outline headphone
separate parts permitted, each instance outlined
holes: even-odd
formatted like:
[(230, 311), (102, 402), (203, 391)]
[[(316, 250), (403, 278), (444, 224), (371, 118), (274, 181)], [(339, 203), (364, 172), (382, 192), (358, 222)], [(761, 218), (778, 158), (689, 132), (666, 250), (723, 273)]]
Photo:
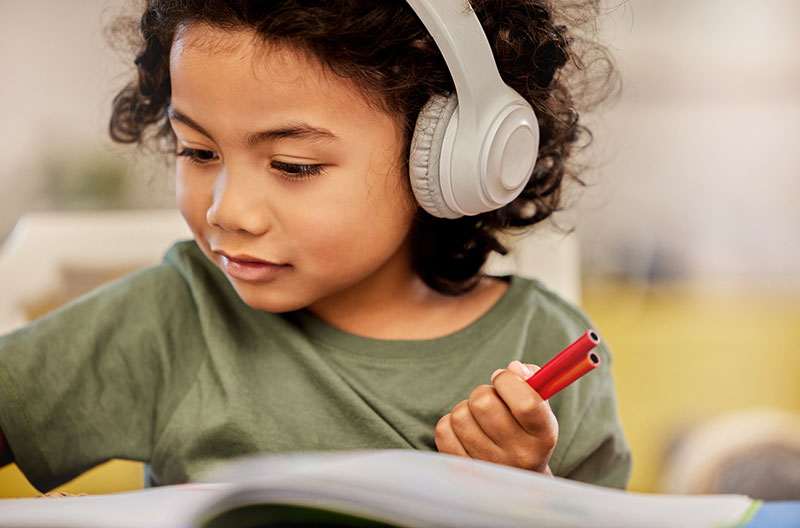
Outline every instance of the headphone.
[(456, 90), (447, 96), (434, 96), (425, 104), (418, 117), (412, 139), (409, 166), (411, 186), (418, 203), (429, 213), (436, 217), (451, 218), (478, 214), (502, 207), (516, 198), (522, 191), (531, 176), (538, 155), (539, 130), (536, 116), (531, 106), (521, 95), (505, 84), (500, 76), (487, 38), (478, 19), (467, 0), (406, 0), (430, 33), (441, 52), (453, 78)]

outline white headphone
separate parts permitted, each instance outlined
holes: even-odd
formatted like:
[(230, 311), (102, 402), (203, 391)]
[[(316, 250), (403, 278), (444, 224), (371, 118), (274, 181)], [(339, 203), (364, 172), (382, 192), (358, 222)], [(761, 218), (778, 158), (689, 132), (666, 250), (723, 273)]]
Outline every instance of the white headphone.
[(480, 23), (467, 0), (407, 0), (430, 33), (441, 52), (454, 80), (456, 92), (448, 97), (433, 96), (420, 112), (412, 139), (409, 166), (411, 185), (417, 201), (428, 212), (436, 217), (451, 218), (477, 214), (499, 208), (509, 203), (520, 194), (531, 176), (538, 154), (539, 130), (536, 115), (528, 102), (504, 82), (500, 76), (488, 41)]

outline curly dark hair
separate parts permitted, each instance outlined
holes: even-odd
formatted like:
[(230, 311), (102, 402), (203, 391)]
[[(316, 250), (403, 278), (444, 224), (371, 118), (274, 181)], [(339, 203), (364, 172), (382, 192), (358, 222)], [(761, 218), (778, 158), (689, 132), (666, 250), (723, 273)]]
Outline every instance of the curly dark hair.
[[(181, 24), (202, 22), (224, 30), (252, 29), (266, 42), (283, 44), (313, 54), (327, 70), (349, 80), (380, 108), (397, 117), (404, 133), (406, 161), (418, 113), (432, 94), (444, 95), (454, 90), (454, 84), (443, 57), (420, 20), (404, 0), (148, 0), (138, 26), (143, 40), (134, 61), (139, 75), (114, 98), (109, 134), (115, 141), (125, 143), (172, 141), (174, 153), (174, 137), (166, 114), (170, 101), (169, 52), (177, 30)], [(567, 166), (571, 154), (592, 138), (579, 119), (577, 103), (580, 87), (588, 84), (574, 81), (579, 77), (596, 83), (590, 94), (598, 102), (615, 89), (613, 65), (601, 45), (577, 46), (585, 41), (563, 22), (569, 18), (562, 3), (545, 0), (469, 0), (487, 35), (502, 79), (531, 103), (538, 117), (540, 132), (539, 156), (530, 181), (517, 199), (498, 210), (456, 219), (435, 218), (419, 208), (410, 234), (414, 269), (429, 286), (440, 292), (455, 295), (472, 289), (479, 280), (482, 268), (492, 250), (504, 255), (508, 251), (501, 241), (502, 232), (515, 231), (542, 221), (559, 208), (565, 176), (581, 181)], [(570, 5), (572, 13), (580, 13), (582, 26), (597, 13), (593, 2)], [(556, 20), (555, 4), (562, 9)]]

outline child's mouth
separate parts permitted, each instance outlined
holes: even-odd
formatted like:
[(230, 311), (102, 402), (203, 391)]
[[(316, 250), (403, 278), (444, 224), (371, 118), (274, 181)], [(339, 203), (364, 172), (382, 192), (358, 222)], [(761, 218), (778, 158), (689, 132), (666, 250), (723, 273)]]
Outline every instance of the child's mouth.
[(245, 255), (229, 256), (225, 254), (221, 254), (224, 271), (230, 276), (239, 280), (254, 282), (266, 281), (273, 278), (282, 271), (290, 267), (290, 264), (278, 264), (259, 260)]

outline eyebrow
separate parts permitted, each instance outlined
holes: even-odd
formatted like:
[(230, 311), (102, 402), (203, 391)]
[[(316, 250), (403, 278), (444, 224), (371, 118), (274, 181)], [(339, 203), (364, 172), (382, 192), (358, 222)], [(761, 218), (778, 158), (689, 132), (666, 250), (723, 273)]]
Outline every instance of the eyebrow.
[[(326, 129), (318, 127), (302, 122), (291, 122), (283, 126), (277, 128), (256, 132), (248, 135), (244, 143), (249, 147), (254, 147), (261, 143), (283, 139), (305, 140), (316, 141), (339, 142), (340, 138), (330, 131)], [(181, 122), (200, 133), (213, 140), (213, 136), (203, 127), (186, 115), (173, 107), (169, 105), (167, 112), (169, 119)]]

